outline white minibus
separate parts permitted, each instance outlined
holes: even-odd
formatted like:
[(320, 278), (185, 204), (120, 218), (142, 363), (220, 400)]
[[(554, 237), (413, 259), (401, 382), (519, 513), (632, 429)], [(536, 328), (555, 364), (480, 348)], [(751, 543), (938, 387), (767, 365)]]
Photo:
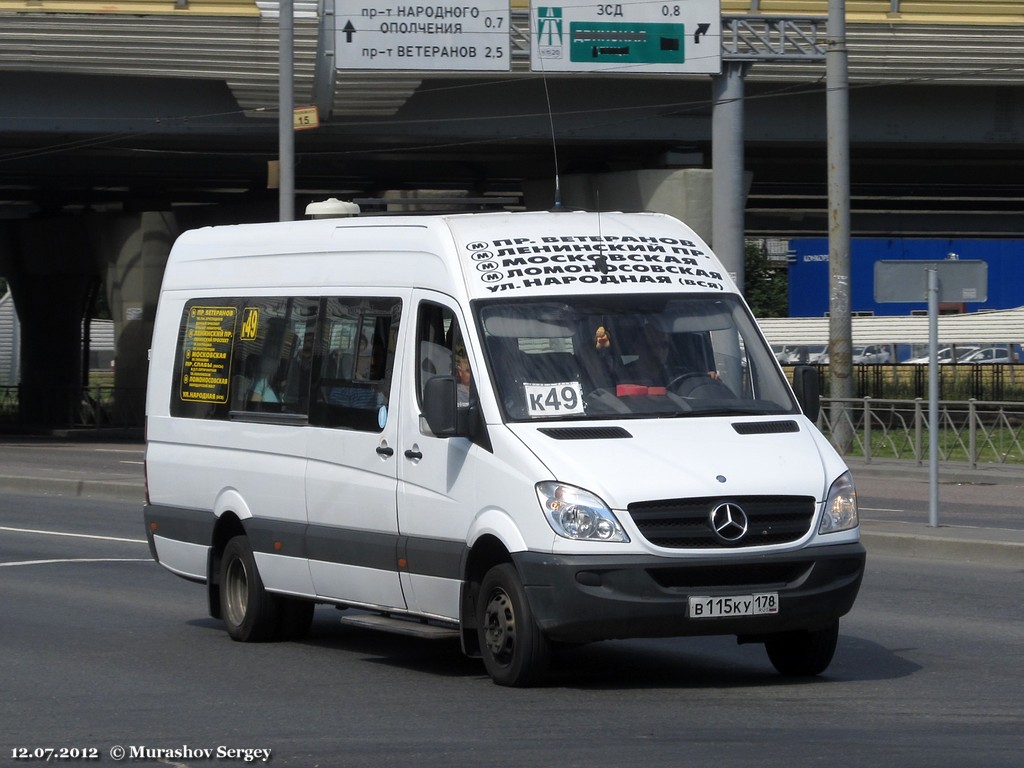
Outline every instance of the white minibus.
[(297, 638), (309, 631), (316, 603), (344, 609), (341, 620), (385, 630), (456, 638), (499, 685), (530, 685), (581, 643), (617, 638), (728, 635), (765, 646), (772, 665), (786, 675), (819, 675), (833, 660), (840, 618), (852, 608), (865, 569), (855, 490), (844, 462), (814, 425), (818, 406), (816, 371), (799, 367), (791, 387), (730, 277), (698, 235), (673, 217), (646, 213), (520, 212), (411, 216), (372, 216), (205, 228), (184, 233), (174, 244), (164, 274), (155, 322), (148, 382), (145, 525), (153, 557), (171, 572), (206, 586), (209, 611), (240, 642)]

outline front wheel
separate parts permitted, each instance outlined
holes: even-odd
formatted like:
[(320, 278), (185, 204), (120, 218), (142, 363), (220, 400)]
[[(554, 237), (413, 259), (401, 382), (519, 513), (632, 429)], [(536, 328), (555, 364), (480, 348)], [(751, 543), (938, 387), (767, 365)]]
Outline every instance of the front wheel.
[(232, 639), (244, 642), (261, 642), (275, 639), (280, 625), (280, 607), (277, 598), (265, 590), (257, 568), (251, 547), (246, 536), (241, 535), (233, 538), (226, 544), (221, 561), (220, 595), (223, 617), (228, 633)]
[(513, 566), (506, 563), (491, 568), (482, 581), (477, 606), (477, 621), (479, 642), (485, 667), (495, 684), (511, 686), (526, 686), (539, 682), (547, 670), (549, 655), (548, 641), (537, 625), (529, 606), (525, 591)]
[(782, 633), (766, 640), (765, 647), (770, 660), (777, 671), (784, 675), (809, 677), (821, 674), (830, 664), (837, 646), (839, 627), (838, 620), (822, 630), (807, 631), (807, 630)]

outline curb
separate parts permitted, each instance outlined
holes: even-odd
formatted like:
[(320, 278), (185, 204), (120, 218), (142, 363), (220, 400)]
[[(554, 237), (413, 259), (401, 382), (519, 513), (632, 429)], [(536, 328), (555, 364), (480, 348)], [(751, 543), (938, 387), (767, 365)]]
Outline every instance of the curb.
[(30, 495), (45, 495), (68, 496), (79, 498), (104, 499), (115, 501), (136, 501), (141, 505), (144, 500), (144, 490), (139, 483), (93, 480), (78, 480), (63, 478), (34, 478), (2, 476), (0, 480), (0, 489), (8, 493)]
[[(938, 469), (938, 483), (943, 484), (973, 484), (1024, 485), (1024, 465), (989, 465), (973, 467), (967, 464), (954, 464), (947, 462), (940, 462)], [(859, 477), (867, 477), (881, 479), (902, 479), (929, 482), (931, 474), (929, 465), (900, 460), (874, 460), (870, 463), (856, 457), (846, 457), (845, 461), (853, 474), (855, 481)]]
[(964, 562), (981, 562), (995, 565), (1024, 566), (1024, 543), (987, 540), (975, 540), (964, 538), (931, 536), (925, 533), (904, 533), (871, 531), (869, 523), (861, 526), (861, 540), (867, 550), (869, 558), (873, 555), (892, 556)]

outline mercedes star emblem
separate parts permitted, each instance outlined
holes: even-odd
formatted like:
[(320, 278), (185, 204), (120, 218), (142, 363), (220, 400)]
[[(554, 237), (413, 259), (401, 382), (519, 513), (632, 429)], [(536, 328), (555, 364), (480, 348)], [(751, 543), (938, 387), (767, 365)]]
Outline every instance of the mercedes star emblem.
[(749, 524), (747, 515), (739, 505), (731, 502), (725, 502), (717, 506), (710, 512), (709, 519), (712, 530), (721, 541), (732, 544), (739, 542), (747, 533)]

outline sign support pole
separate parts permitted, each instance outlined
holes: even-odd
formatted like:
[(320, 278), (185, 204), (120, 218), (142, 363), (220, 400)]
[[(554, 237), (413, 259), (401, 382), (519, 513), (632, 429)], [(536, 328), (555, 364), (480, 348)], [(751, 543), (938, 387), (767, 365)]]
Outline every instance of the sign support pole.
[(938, 465), (940, 436), (939, 411), (939, 391), (938, 328), (939, 303), (943, 301), (961, 303), (987, 301), (987, 263), (981, 260), (961, 260), (953, 253), (944, 261), (896, 260), (882, 260), (875, 263), (875, 301), (894, 303), (927, 301), (928, 315), (928, 402), (929, 465), (930, 483), (929, 526), (938, 528)]
[(938, 527), (938, 445), (940, 432), (938, 422), (939, 379), (938, 358), (938, 307), (939, 290), (938, 269), (933, 266), (927, 269), (927, 291), (929, 330), (929, 493), (929, 527)]

